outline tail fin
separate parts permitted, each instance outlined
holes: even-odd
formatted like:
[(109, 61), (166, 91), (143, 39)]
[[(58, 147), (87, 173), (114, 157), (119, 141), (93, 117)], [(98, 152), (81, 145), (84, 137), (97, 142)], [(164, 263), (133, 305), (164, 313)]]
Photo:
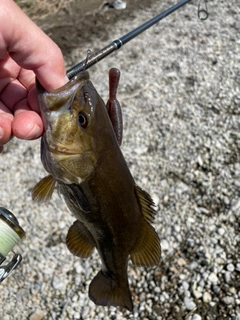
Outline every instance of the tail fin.
[(99, 271), (92, 281), (89, 287), (89, 297), (95, 304), (105, 306), (117, 306), (125, 308), (132, 312), (133, 309), (133, 304), (127, 280), (122, 283), (118, 283), (106, 275), (101, 271)]

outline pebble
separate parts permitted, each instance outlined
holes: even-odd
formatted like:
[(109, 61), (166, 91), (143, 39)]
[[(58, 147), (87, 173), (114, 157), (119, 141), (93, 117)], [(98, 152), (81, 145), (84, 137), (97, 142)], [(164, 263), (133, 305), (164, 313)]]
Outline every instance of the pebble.
[(200, 320), (203, 318), (198, 314), (192, 314), (191, 316), (186, 319), (187, 320)]
[(211, 294), (209, 292), (205, 292), (204, 291), (203, 296), (202, 298), (204, 303), (208, 303), (211, 302), (212, 298)]
[(236, 265), (236, 269), (239, 273), (240, 271), (240, 263), (237, 263)]
[(166, 239), (162, 239), (161, 242), (161, 248), (162, 250), (166, 250), (166, 252), (169, 248), (169, 243)]
[(188, 290), (189, 288), (189, 283), (188, 283), (185, 281), (183, 281), (182, 284), (182, 286), (184, 290)]
[(202, 292), (196, 289), (191, 290), (193, 291), (193, 295), (194, 295), (196, 299), (200, 299), (202, 296), (203, 295)]
[(231, 280), (231, 273), (228, 271), (227, 270), (224, 274), (224, 278), (226, 283), (229, 283)]
[(218, 294), (221, 289), (219, 286), (215, 285), (214, 284), (213, 289), (214, 293)]
[(161, 291), (160, 287), (156, 286), (155, 288), (154, 286), (154, 292), (156, 293), (160, 293)]
[(193, 300), (188, 297), (184, 297), (184, 302), (186, 309), (190, 311), (191, 310), (195, 308), (196, 306), (196, 305)]
[(214, 273), (210, 273), (209, 277), (208, 278), (209, 281), (214, 284), (218, 282), (219, 280), (216, 274)]
[(153, 195), (152, 193), (152, 199), (155, 205), (155, 206), (159, 206), (158, 205), (160, 201), (159, 196), (158, 195), (154, 193)]
[(66, 286), (66, 282), (61, 280), (58, 276), (54, 276), (52, 281), (52, 285), (54, 289), (62, 291), (65, 290)]
[(139, 295), (139, 301), (142, 302), (146, 300), (146, 294), (147, 293), (143, 292)]
[(47, 314), (46, 311), (40, 310), (36, 310), (34, 313), (33, 312), (29, 318), (29, 320), (39, 320), (43, 319), (46, 315)]
[(90, 307), (87, 306), (83, 307), (81, 315), (83, 319), (85, 319), (89, 313), (89, 308)]
[(227, 265), (227, 270), (233, 272), (235, 269), (234, 265), (231, 263)]
[(199, 266), (197, 262), (196, 261), (192, 261), (194, 262), (191, 262), (188, 266), (189, 269), (194, 270)]
[(221, 299), (224, 304), (229, 305), (233, 305), (235, 301), (234, 297), (230, 296), (226, 296)]
[(187, 264), (187, 261), (185, 259), (181, 258), (180, 257), (177, 261), (177, 262), (179, 266), (183, 266)]
[(220, 227), (219, 229), (218, 227), (218, 231), (219, 235), (223, 236), (225, 233), (225, 229)]

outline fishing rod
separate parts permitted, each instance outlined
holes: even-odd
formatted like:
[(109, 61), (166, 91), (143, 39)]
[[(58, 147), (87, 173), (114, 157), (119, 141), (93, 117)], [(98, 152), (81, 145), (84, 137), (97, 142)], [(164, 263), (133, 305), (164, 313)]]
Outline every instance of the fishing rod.
[[(89, 68), (113, 52), (121, 48), (125, 44), (155, 24), (183, 6), (193, 0), (183, 0), (168, 9), (131, 31), (119, 39), (115, 40), (105, 47), (99, 51), (91, 55), (89, 49), (88, 53), (87, 58), (74, 66), (67, 70), (67, 75), (69, 79), (71, 79), (80, 72)], [(207, 0), (204, 0), (205, 7), (200, 7), (201, 0), (199, 0), (198, 9), (198, 15), (199, 19), (204, 20), (208, 19), (207, 4)]]
[[(21, 255), (13, 252), (13, 249), (16, 244), (25, 237), (25, 231), (22, 229), (13, 213), (6, 209), (7, 208), (0, 207), (0, 283), (7, 278), (10, 273), (19, 265), (22, 259)], [(114, 41), (96, 53), (91, 55), (91, 51), (89, 49), (88, 52), (87, 59), (75, 65), (68, 70), (67, 73), (68, 78), (71, 79), (80, 72), (89, 68), (113, 52), (119, 49), (125, 44), (161, 20), (192, 0), (183, 0), (166, 10), (120, 38)], [(208, 17), (207, 4), (207, 0), (204, 0), (204, 7), (201, 6), (201, 0), (199, 0), (198, 9), (198, 18), (205, 21)], [(14, 255), (11, 260), (7, 263), (7, 256), (12, 251)]]

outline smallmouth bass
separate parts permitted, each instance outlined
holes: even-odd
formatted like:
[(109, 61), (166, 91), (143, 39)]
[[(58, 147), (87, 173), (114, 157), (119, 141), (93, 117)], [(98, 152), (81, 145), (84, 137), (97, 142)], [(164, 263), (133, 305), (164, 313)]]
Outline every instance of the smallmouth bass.
[(32, 194), (33, 200), (40, 202), (46, 201), (50, 199), (56, 185), (70, 210), (77, 219), (69, 229), (66, 239), (67, 246), (71, 253), (82, 258), (88, 258), (96, 247), (102, 263), (102, 268), (93, 279), (89, 287), (89, 297), (95, 304), (105, 306), (120, 306), (132, 311), (133, 304), (128, 282), (127, 268), (129, 256), (135, 266), (145, 266), (150, 267), (158, 264), (161, 256), (161, 249), (158, 236), (152, 225), (155, 213), (153, 208), (154, 204), (149, 194), (136, 185), (127, 165), (119, 146), (122, 136), (120, 107), (116, 98), (117, 86), (120, 72), (116, 69), (111, 69), (109, 75), (110, 89), (108, 102), (106, 106), (91, 82), (87, 71), (81, 72), (61, 88), (48, 92), (37, 81), (37, 92), (45, 130), (41, 140), (41, 159), (44, 167), (49, 174), (34, 187)]

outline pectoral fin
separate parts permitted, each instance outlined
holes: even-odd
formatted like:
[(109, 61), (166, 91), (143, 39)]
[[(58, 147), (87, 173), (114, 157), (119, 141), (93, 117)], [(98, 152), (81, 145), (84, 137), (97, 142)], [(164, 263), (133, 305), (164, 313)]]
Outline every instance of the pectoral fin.
[(161, 254), (161, 248), (159, 238), (154, 228), (150, 224), (154, 219), (155, 211), (152, 207), (154, 204), (149, 194), (144, 191), (140, 188), (136, 186), (135, 190), (138, 198), (140, 207), (144, 216), (144, 219), (138, 240), (134, 249), (130, 254), (131, 259), (134, 265), (141, 266), (145, 266), (150, 267), (158, 264), (160, 260)]
[(81, 222), (77, 220), (73, 224), (70, 228), (67, 235), (66, 239), (66, 243), (68, 248), (71, 253), (82, 258), (88, 258), (92, 253), (95, 246), (95, 243), (94, 239), (92, 235), (88, 230)]
[(33, 201), (40, 203), (46, 202), (50, 200), (52, 196), (56, 184), (56, 180), (55, 180), (52, 175), (48, 175), (39, 181), (34, 187), (32, 191), (32, 197)]

